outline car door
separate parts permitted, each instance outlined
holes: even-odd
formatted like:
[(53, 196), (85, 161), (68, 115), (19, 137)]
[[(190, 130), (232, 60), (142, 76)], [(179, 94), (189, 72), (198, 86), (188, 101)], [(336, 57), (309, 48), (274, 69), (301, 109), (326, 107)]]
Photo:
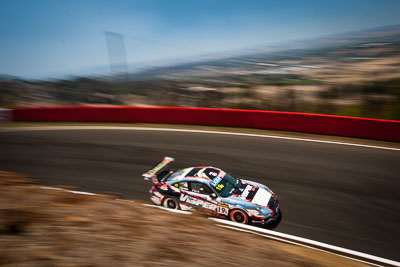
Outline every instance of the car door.
[(220, 204), (219, 202), (220, 198), (211, 198), (210, 196), (213, 192), (209, 187), (208, 185), (200, 182), (190, 181), (189, 186), (190, 193), (194, 198), (192, 203), (192, 207), (204, 209), (209, 211), (212, 213), (216, 213), (218, 214), (227, 216), (229, 211), (229, 210), (226, 205)]
[(193, 194), (190, 190), (190, 186), (188, 181), (179, 181), (181, 182), (176, 182), (171, 185), (175, 187), (176, 188), (178, 188), (180, 192), (179, 201), (180, 206), (182, 210), (191, 210), (197, 201)]
[(190, 207), (193, 208), (206, 208), (210, 206), (210, 202), (207, 200), (209, 195), (212, 192), (210, 188), (206, 185), (200, 182), (192, 181), (188, 182), (187, 180), (186, 182), (182, 182), (177, 186), (181, 191), (180, 199), (180, 203), (184, 206)]
[(205, 184), (200, 182), (191, 181), (189, 184), (190, 192), (199, 197), (205, 199), (212, 193), (211, 189)]

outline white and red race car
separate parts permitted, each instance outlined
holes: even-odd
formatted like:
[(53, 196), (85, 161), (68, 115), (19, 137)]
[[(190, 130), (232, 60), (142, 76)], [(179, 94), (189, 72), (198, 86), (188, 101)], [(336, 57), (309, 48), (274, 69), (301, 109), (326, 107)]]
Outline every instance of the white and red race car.
[(266, 186), (256, 182), (236, 178), (221, 169), (209, 166), (191, 167), (174, 171), (168, 170), (160, 171), (175, 159), (168, 157), (164, 157), (164, 159), (157, 164), (143, 175), (146, 179), (151, 179), (154, 184), (150, 190), (150, 198), (154, 204), (163, 206), (167, 208), (175, 209), (190, 210), (198, 208), (206, 211), (213, 215), (228, 218), (234, 222), (246, 224), (256, 224), (274, 228), (280, 223), (282, 217), (277, 196)]

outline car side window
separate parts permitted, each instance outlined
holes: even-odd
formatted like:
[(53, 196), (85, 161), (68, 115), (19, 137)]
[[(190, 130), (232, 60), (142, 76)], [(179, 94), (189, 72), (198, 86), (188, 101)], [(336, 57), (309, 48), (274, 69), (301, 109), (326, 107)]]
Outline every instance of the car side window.
[(185, 182), (176, 183), (172, 184), (175, 185), (173, 186), (180, 189), (181, 190), (188, 191), (189, 189), (188, 182), (184, 181)]
[(211, 194), (212, 192), (208, 186), (202, 183), (196, 182), (192, 182), (191, 181), (190, 186), (191, 184), (190, 191), (194, 193), (198, 193), (202, 194), (207, 195)]

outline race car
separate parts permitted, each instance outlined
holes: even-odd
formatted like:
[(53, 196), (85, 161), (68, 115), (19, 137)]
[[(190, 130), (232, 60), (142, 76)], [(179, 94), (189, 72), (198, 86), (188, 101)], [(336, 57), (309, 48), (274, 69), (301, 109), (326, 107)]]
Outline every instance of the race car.
[(271, 229), (276, 227), (282, 218), (277, 196), (266, 186), (256, 182), (236, 178), (221, 169), (210, 166), (191, 167), (173, 171), (163, 168), (175, 160), (170, 157), (163, 157), (165, 158), (148, 171), (142, 175), (147, 180), (151, 180), (154, 184), (150, 190), (150, 198), (153, 203), (168, 208), (185, 210), (202, 209), (211, 214), (220, 217), (227, 218), (237, 223), (248, 224), (261, 225)]

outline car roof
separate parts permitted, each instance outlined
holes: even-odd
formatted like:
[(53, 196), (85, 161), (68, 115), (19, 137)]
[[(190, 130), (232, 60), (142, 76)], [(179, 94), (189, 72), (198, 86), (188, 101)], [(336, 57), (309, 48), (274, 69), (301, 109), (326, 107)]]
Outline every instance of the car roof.
[(199, 166), (197, 167), (192, 167), (183, 169), (184, 172), (173, 180), (176, 181), (188, 180), (193, 181), (197, 181), (209, 184), (214, 178), (220, 174), (225, 172), (218, 168), (211, 166)]
[(187, 178), (199, 179), (212, 180), (222, 172), (224, 172), (220, 169), (215, 167), (209, 166), (199, 166), (197, 167), (193, 167), (186, 173), (185, 173), (184, 177)]

